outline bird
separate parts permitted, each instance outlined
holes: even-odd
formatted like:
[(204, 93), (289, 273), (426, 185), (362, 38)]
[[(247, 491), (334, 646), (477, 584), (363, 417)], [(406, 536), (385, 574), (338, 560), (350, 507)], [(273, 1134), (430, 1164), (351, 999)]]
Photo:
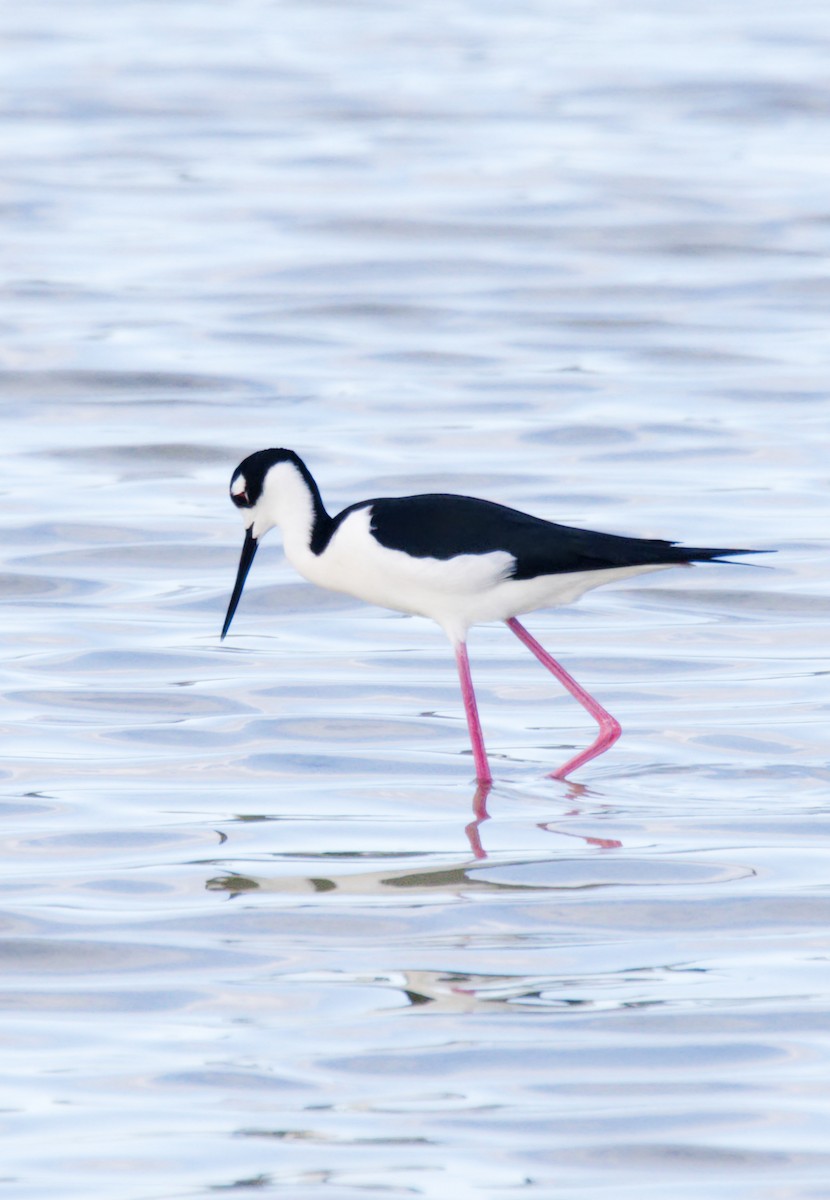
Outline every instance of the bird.
[(352, 504), (335, 516), (329, 516), (314, 477), (296, 451), (274, 447), (249, 454), (233, 472), (230, 483), (230, 499), (243, 516), (245, 535), (237, 573), (221, 634), (223, 641), (231, 625), (260, 541), (274, 526), (281, 529), (285, 557), (301, 576), (317, 585), (393, 610), (431, 618), (443, 629), (453, 647), (478, 784), (490, 788), (493, 779), (484, 742), (466, 645), (469, 628), (483, 622), (502, 621), (598, 723), (595, 741), (550, 775), (561, 780), (615, 744), (622, 726), (526, 629), (517, 617), (537, 610), (571, 603), (591, 588), (654, 571), (760, 552), (741, 549), (685, 547), (671, 541), (617, 535), (558, 524), (488, 500), (455, 494), (437, 493), (369, 499)]

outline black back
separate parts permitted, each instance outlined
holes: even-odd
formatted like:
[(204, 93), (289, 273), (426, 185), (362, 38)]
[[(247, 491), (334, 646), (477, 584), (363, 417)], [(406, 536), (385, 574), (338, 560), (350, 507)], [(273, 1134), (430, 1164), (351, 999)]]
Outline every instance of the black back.
[(401, 550), (414, 557), (447, 560), (460, 555), (504, 551), (516, 559), (510, 578), (529, 579), (542, 575), (710, 560), (733, 554), (754, 553), (737, 549), (680, 547), (666, 540), (633, 538), (597, 532), (556, 524), (493, 502), (450, 494), (428, 494), (397, 498), (381, 498), (350, 506), (337, 516), (313, 549), (319, 554), (344, 518), (360, 508), (371, 508), (371, 530), (380, 544), (390, 549)]

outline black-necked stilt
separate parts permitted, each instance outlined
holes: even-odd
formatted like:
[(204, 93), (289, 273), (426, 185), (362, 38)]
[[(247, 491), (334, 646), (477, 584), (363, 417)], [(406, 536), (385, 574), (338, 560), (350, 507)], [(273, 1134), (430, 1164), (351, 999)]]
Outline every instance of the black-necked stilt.
[(479, 784), (490, 784), (491, 778), (471, 678), (465, 638), (471, 625), (501, 619), (596, 720), (600, 730), (595, 742), (553, 774), (560, 779), (610, 747), (620, 735), (621, 725), (563, 669), (518, 621), (516, 615), (571, 602), (595, 586), (665, 568), (755, 551), (680, 547), (669, 541), (618, 536), (559, 525), (489, 501), (451, 494), (430, 494), (365, 500), (347, 507), (334, 518), (327, 513), (315, 480), (298, 454), (286, 449), (265, 449), (249, 455), (232, 473), (230, 499), (241, 510), (247, 530), (237, 575), (222, 631), (223, 639), (230, 626), (260, 540), (273, 526), (281, 526), (286, 558), (303, 577), (319, 585), (390, 609), (433, 618), (444, 630), (453, 644)]

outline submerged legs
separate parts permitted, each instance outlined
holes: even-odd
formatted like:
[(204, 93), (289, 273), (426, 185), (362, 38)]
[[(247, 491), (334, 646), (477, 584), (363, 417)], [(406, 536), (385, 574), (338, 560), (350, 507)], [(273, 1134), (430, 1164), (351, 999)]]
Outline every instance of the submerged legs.
[(571, 759), (550, 776), (562, 780), (573, 771), (610, 748), (621, 734), (621, 725), (595, 699), (576, 682), (573, 678), (532, 636), (515, 617), (505, 622), (513, 632), (532, 652), (537, 658), (563, 685), (598, 723), (600, 732), (592, 745)]

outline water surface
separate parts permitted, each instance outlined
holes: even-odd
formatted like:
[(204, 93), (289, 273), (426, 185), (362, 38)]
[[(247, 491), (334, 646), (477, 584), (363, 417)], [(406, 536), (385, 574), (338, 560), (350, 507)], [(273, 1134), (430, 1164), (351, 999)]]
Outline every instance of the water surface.
[[(3, 107), (7, 271), (0, 297), (0, 415), (3, 447), (2, 938), (3, 1153), (0, 1180), (9, 1196), (151, 1200), (243, 1194), (350, 1200), (377, 1195), (506, 1200), (511, 1196), (807, 1199), (830, 1196), (830, 1063), (826, 584), (828, 306), (827, 16), (821, 4), (701, 4), (686, 13), (653, 3), (381, 4), (35, 4), (3, 14), (9, 72)], [(332, 510), (368, 495), (436, 489), (467, 491), (588, 528), (777, 550), (767, 564), (706, 567), (633, 581), (527, 620), (531, 629), (623, 722), (623, 740), (564, 784), (545, 776), (591, 739), (590, 720), (503, 628), (475, 629), (469, 643), (496, 783), (481, 813), (450, 650), (437, 627), (313, 590), (285, 565), (276, 535), (262, 548), (229, 639), (218, 641), (242, 534), (225, 489), (236, 461), (265, 444), (295, 447), (308, 461)]]

